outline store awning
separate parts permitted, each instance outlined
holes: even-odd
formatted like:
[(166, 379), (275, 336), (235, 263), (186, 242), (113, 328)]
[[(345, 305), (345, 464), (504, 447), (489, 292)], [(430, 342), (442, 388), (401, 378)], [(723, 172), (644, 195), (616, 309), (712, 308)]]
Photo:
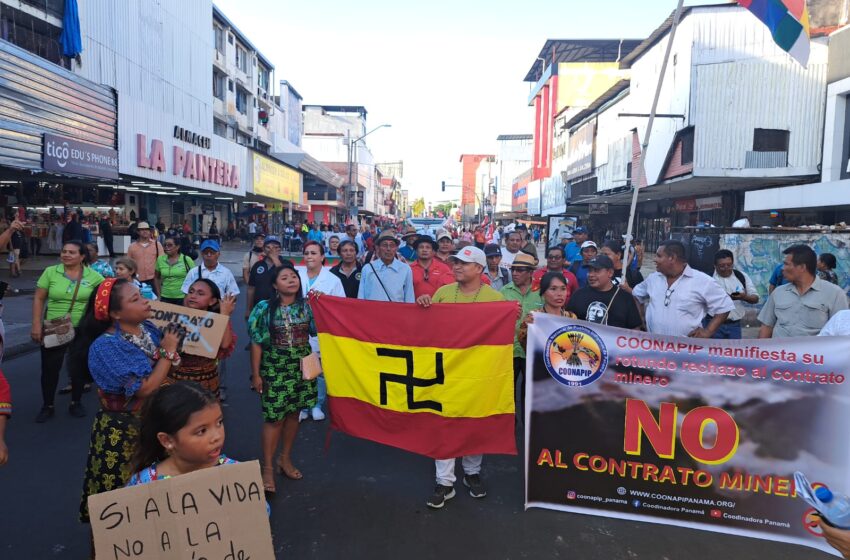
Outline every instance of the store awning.
[(307, 153), (295, 147), (295, 150), (283, 152), (276, 152), (271, 154), (276, 158), (312, 176), (333, 187), (341, 187), (345, 182), (344, 178), (340, 176)]

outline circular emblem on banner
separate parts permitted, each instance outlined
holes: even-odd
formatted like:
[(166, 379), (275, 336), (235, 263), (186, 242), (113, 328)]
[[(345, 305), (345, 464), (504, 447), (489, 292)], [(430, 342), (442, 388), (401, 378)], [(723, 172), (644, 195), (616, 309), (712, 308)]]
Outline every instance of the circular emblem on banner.
[(593, 330), (577, 325), (568, 325), (554, 332), (548, 339), (544, 351), (544, 360), (547, 370), (553, 378), (563, 385), (576, 387), (588, 385), (596, 381), (604, 372), (607, 367), (608, 357), (607, 349), (602, 339)]

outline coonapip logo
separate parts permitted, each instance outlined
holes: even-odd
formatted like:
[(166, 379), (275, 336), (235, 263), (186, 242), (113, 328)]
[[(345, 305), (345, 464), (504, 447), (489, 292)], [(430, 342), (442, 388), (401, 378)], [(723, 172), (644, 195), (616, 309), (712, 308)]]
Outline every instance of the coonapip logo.
[(549, 337), (544, 352), (544, 360), (547, 370), (553, 378), (563, 385), (575, 387), (589, 385), (601, 377), (607, 367), (608, 359), (608, 351), (602, 339), (593, 330), (577, 325), (568, 325), (556, 331)]

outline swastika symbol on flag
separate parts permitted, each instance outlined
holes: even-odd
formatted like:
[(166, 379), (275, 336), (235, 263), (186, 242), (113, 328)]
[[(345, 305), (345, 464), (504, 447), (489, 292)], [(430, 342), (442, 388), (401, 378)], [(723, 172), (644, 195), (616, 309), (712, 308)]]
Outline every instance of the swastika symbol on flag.
[(414, 360), (412, 351), (386, 348), (375, 348), (378, 356), (404, 359), (406, 363), (406, 374), (397, 374), (385, 372), (380, 372), (380, 405), (387, 405), (387, 383), (398, 383), (406, 386), (407, 402), (408, 410), (429, 409), (441, 412), (442, 408), (441, 403), (431, 400), (416, 401), (414, 397), (414, 387), (428, 387), (444, 384), (443, 352), (435, 352), (436, 376), (431, 379), (427, 379), (414, 377)]

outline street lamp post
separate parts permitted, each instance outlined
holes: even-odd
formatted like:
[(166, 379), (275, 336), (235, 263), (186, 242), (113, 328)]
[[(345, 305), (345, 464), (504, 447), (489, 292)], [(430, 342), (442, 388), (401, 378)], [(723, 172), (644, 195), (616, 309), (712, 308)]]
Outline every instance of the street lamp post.
[(357, 143), (366, 137), (379, 129), (393, 126), (390, 124), (381, 124), (355, 140), (351, 141), (349, 135), (348, 166), (348, 205), (349, 215), (352, 220), (356, 220), (357, 217), (356, 182), (353, 182), (352, 171), (354, 155)]

